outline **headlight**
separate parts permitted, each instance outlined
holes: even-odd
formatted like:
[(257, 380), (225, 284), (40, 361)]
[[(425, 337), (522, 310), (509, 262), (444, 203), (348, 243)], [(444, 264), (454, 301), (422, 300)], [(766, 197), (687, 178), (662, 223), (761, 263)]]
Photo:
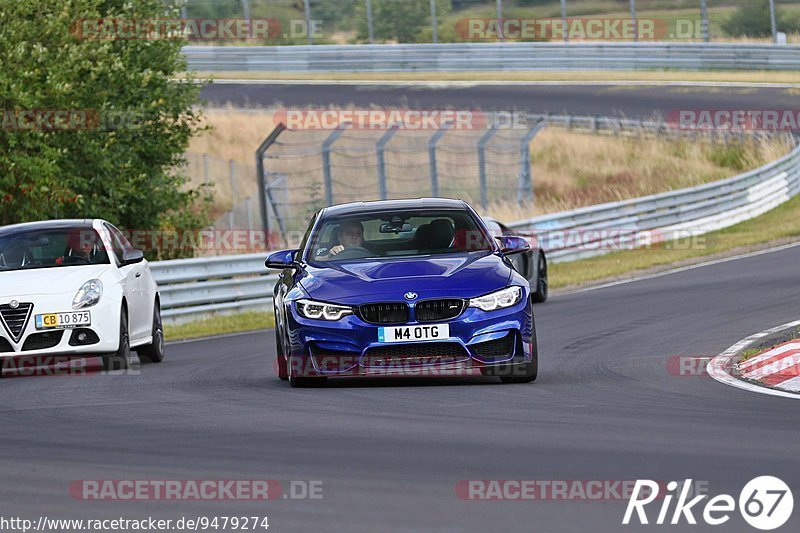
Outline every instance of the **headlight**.
[(297, 308), (300, 315), (306, 318), (333, 321), (341, 319), (342, 317), (354, 313), (351, 307), (344, 306), (303, 299), (296, 302)]
[(92, 279), (83, 284), (74, 297), (72, 305), (73, 309), (79, 309), (95, 305), (100, 300), (103, 290), (102, 282), (98, 279)]
[(469, 306), (478, 308), (484, 311), (490, 311), (510, 307), (519, 302), (522, 296), (522, 288), (517, 286), (506, 288), (480, 297), (469, 299)]

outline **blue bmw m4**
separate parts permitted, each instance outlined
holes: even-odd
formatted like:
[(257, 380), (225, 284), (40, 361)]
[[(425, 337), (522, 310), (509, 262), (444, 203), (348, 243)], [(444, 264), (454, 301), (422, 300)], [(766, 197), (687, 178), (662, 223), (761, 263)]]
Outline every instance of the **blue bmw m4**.
[(527, 383), (537, 379), (538, 356), (529, 282), (515, 270), (508, 256), (529, 250), (527, 240), (513, 236), (493, 237), (478, 214), (464, 201), (438, 198), (350, 203), (321, 209), (312, 219), (299, 250), (284, 250), (272, 253), (266, 261), (266, 267), (282, 270), (274, 292), (278, 376), (296, 387), (323, 386), (328, 378), (363, 376), (474, 375), (498, 376), (505, 383)]

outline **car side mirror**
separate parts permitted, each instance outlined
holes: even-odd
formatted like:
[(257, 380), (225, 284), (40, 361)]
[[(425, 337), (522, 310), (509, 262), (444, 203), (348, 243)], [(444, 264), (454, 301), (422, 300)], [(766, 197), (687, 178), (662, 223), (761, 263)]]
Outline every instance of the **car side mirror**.
[(501, 253), (505, 255), (509, 255), (526, 252), (531, 249), (528, 242), (525, 238), (517, 236), (498, 236), (495, 237), (499, 244)]
[(295, 268), (299, 266), (299, 263), (296, 259), (299, 250), (295, 249), (291, 249), (287, 250), (282, 250), (274, 252), (268, 256), (265, 262), (265, 267), (272, 269), (280, 269)]
[(123, 251), (122, 262), (122, 266), (125, 266), (141, 262), (144, 260), (144, 254), (142, 250), (136, 249), (131, 249)]

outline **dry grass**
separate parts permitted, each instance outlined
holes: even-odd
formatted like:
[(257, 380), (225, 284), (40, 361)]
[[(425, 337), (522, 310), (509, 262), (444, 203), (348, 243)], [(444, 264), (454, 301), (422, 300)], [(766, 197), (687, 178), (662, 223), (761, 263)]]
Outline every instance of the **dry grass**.
[[(774, 160), (789, 150), (788, 141), (777, 140), (766, 143), (749, 142), (742, 145), (715, 144), (685, 140), (620, 138), (548, 128), (539, 133), (532, 143), (532, 162), (536, 205), (517, 206), (515, 191), (516, 153), (496, 155), (489, 168), (503, 169), (503, 175), (491, 176), (489, 214), (506, 221), (697, 185), (731, 176)], [(267, 110), (208, 109), (205, 116), (213, 130), (191, 142), (189, 174), (195, 185), (203, 180), (200, 153), (209, 153), (211, 181), (215, 184), (218, 212), (223, 212), (246, 196), (257, 197), (254, 158), (255, 148), (274, 127), (273, 113)], [(369, 139), (355, 133), (337, 142), (337, 149), (354, 151), (332, 155), (333, 165), (342, 169), (333, 177), (344, 183), (336, 193), (336, 202), (376, 198), (374, 141), (382, 133), (364, 132)], [(431, 132), (409, 133), (399, 142), (392, 140), (394, 148), (415, 147), (413, 151), (387, 152), (390, 197), (429, 196), (426, 141)], [(441, 184), (441, 195), (461, 197), (477, 204), (477, 156), (473, 147), (480, 132), (472, 132), (470, 137), (443, 138), (439, 145)], [(319, 157), (310, 156), (270, 160), (271, 171), (290, 174), (292, 187), (300, 201), (308, 197), (308, 190), (321, 179)], [(287, 133), (285, 140), (309, 142), (316, 146), (330, 132)], [(236, 161), (237, 182), (234, 199), (230, 183), (228, 160)], [(297, 213), (298, 218), (305, 218), (305, 213)], [(499, 133), (497, 143), (504, 142)]]

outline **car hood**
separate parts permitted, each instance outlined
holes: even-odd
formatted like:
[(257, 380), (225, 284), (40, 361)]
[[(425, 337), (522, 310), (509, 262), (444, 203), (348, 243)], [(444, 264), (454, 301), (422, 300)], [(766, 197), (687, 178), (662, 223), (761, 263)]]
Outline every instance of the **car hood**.
[(347, 304), (356, 304), (372, 301), (402, 301), (406, 292), (415, 292), (418, 299), (449, 297), (468, 298), (478, 296), (507, 286), (512, 273), (511, 269), (498, 255), (482, 253), (433, 256), (421, 258), (386, 259), (375, 261), (360, 261), (339, 263), (323, 268), (309, 266), (300, 282), (303, 289), (314, 299)]
[(5, 300), (16, 299), (20, 300), (30, 296), (69, 293), (75, 293), (86, 281), (98, 278), (111, 267), (107, 264), (99, 265), (82, 265), (11, 271), (0, 271), (0, 303), (5, 303)]

